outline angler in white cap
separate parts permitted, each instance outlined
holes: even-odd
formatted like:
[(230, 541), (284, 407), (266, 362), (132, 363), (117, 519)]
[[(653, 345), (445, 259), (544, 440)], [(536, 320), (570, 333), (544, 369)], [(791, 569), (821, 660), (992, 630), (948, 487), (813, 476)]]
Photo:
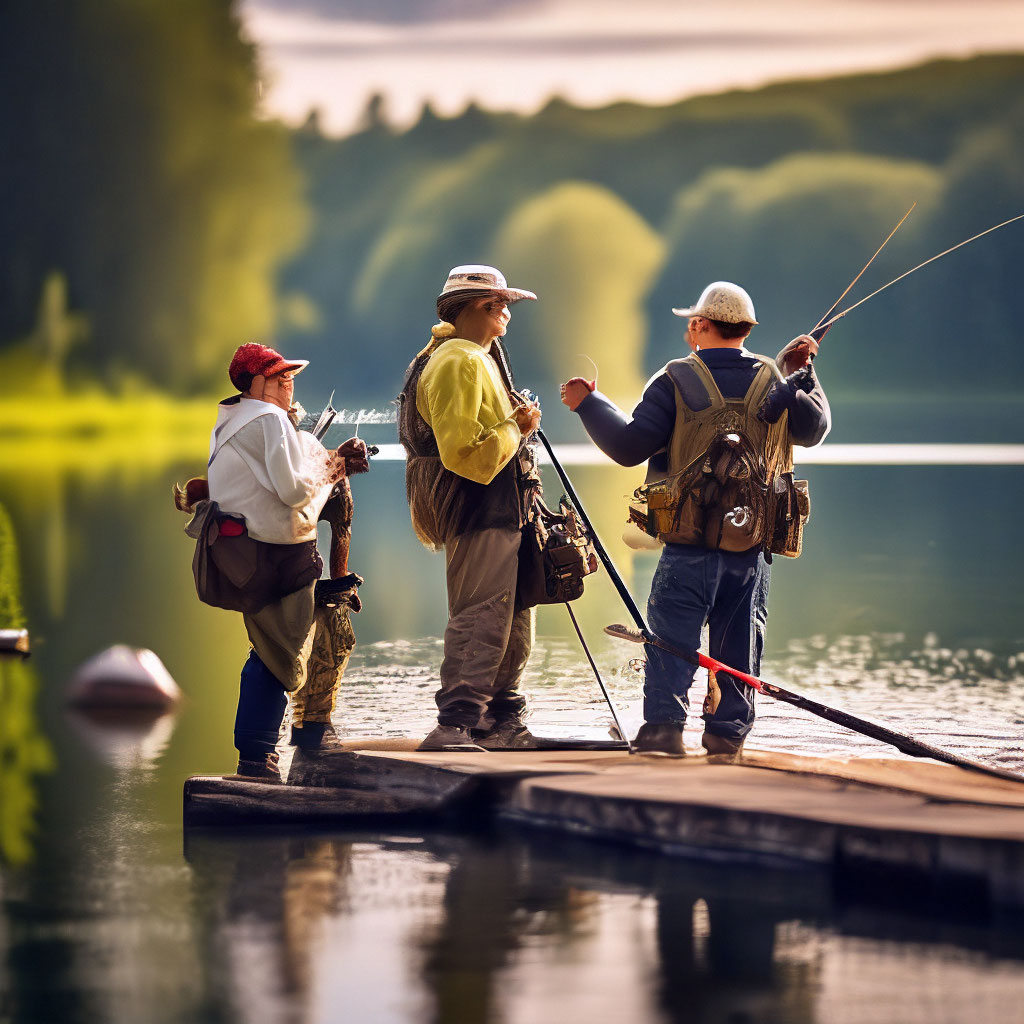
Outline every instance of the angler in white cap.
[(510, 319), (509, 305), (522, 299), (536, 299), (534, 292), (509, 287), (503, 275), (491, 266), (465, 265), (452, 269), (437, 300), (438, 322), (428, 343), (407, 370), (400, 401), (399, 436), (407, 452), (406, 483), (413, 527), (426, 547), (445, 551), (449, 617), (437, 695), (438, 723), (420, 749), (482, 748), (491, 749), (523, 748), (536, 745), (524, 722), (526, 702), (517, 686), (531, 651), (534, 628), (533, 609), (515, 610), (520, 540), (525, 511), (541, 488), (532, 446), (527, 442), (540, 424), (540, 409), (516, 393), (502, 342)]
[[(774, 360), (748, 351), (743, 344), (757, 321), (751, 296), (736, 284), (720, 280), (707, 286), (695, 304), (671, 312), (687, 319), (686, 341), (691, 353), (670, 362), (652, 378), (630, 417), (588, 381), (577, 376), (562, 386), (562, 402), (578, 414), (594, 443), (620, 465), (633, 466), (648, 460), (647, 484), (639, 489), (629, 519), (664, 545), (647, 607), (650, 629), (669, 644), (691, 651), (699, 648), (704, 625), (710, 628), (710, 655), (742, 671), (757, 675), (764, 642), (771, 554), (798, 555), (809, 507), (805, 481), (793, 481), (792, 445), (817, 445), (830, 430), (830, 407), (810, 364), (818, 345), (808, 334), (792, 340)], [(641, 750), (683, 755), (683, 726), (694, 667), (657, 647), (647, 644), (643, 724), (634, 743)], [(737, 757), (754, 720), (753, 691), (729, 675), (712, 676), (704, 709), (703, 747), (711, 754)]]

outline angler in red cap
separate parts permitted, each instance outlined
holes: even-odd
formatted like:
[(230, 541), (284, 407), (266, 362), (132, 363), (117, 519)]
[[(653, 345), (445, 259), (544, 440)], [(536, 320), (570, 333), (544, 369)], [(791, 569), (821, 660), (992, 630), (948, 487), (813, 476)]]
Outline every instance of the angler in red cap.
[(239, 393), (221, 402), (210, 448), (208, 502), (198, 502), (188, 532), (201, 540), (194, 565), (200, 597), (209, 603), (242, 611), (252, 649), (242, 672), (234, 736), (239, 755), (238, 776), (279, 783), (276, 745), (289, 694), (304, 685), (314, 634), (314, 591), (323, 567), (316, 545), (316, 523), (336, 484), (352, 472), (364, 471), (368, 465), (365, 443), (352, 438), (335, 451), (329, 451), (310, 433), (298, 430), (293, 394), (295, 376), (306, 367), (307, 361), (286, 358), (268, 346), (252, 343), (240, 346), (230, 364), (229, 377)]

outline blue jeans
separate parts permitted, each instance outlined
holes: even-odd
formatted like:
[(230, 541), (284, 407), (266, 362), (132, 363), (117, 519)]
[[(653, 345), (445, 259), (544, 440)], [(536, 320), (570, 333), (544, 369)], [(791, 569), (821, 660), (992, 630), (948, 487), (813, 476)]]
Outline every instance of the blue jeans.
[[(770, 569), (759, 549), (738, 553), (710, 550), (690, 545), (666, 544), (653, 580), (648, 606), (648, 620), (653, 631), (669, 643), (687, 650), (698, 650), (704, 625), (710, 625), (710, 656), (752, 675), (759, 671), (765, 636)], [(689, 701), (688, 693), (696, 667), (652, 645), (648, 645), (644, 698), (644, 718), (651, 724), (685, 723)], [(715, 714), (703, 715), (706, 732), (737, 740), (746, 736), (754, 722), (753, 690), (722, 671), (716, 675), (722, 696)]]
[(287, 694), (281, 684), (260, 659), (253, 649), (241, 672), (239, 698), (234, 728), (234, 740), (241, 761), (262, 761), (267, 754), (275, 750), (287, 704)]

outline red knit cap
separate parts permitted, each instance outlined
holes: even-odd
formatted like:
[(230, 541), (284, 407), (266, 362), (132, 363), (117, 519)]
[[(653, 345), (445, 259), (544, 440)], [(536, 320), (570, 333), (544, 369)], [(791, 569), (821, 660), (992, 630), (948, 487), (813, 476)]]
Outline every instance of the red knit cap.
[(307, 360), (288, 360), (274, 349), (258, 343), (246, 343), (237, 349), (230, 364), (228, 372), (232, 385), (242, 392), (248, 391), (255, 376), (260, 375), (267, 377), (289, 370), (293, 373), (298, 373), (309, 364)]

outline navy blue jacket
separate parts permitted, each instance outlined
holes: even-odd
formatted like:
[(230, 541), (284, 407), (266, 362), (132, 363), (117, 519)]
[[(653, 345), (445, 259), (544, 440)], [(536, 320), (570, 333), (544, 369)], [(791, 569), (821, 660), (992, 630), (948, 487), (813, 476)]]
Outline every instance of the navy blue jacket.
[[(629, 418), (606, 396), (597, 390), (586, 396), (576, 409), (590, 437), (603, 452), (620, 465), (635, 466), (651, 458), (653, 470), (668, 472), (665, 453), (653, 457), (668, 445), (676, 419), (675, 386), (666, 372), (662, 372), (651, 381)], [(769, 397), (769, 402), (780, 416), (783, 409), (789, 410), (789, 437), (795, 445), (810, 446), (822, 441), (830, 428), (830, 411), (826, 396), (815, 377), (810, 392), (797, 388), (789, 380), (778, 382)], [(726, 399), (743, 398), (762, 363), (744, 348), (703, 349), (699, 354)]]

